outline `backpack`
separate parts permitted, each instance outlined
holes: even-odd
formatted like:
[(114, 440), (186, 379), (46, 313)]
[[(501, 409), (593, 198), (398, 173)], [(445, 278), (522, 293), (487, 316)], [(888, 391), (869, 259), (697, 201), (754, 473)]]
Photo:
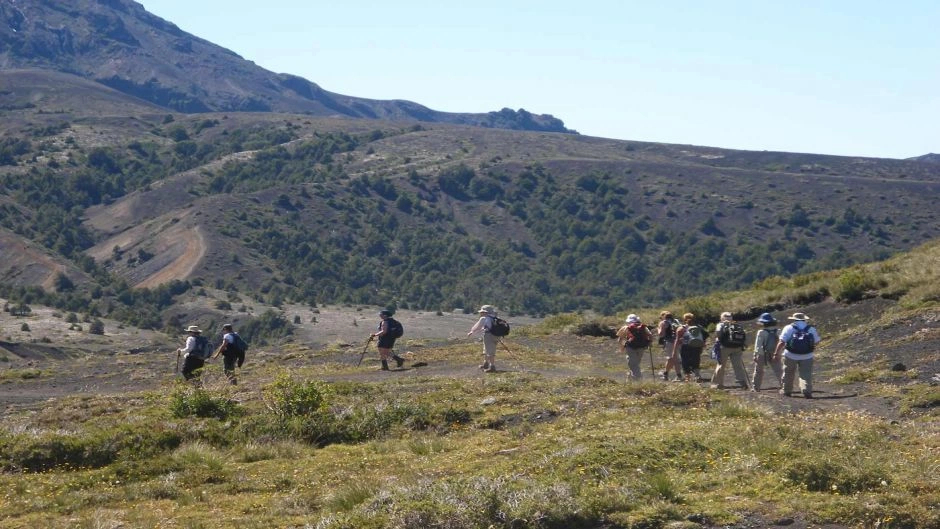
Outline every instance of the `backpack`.
[(765, 339), (761, 346), (765, 353), (773, 353), (776, 346), (777, 340), (778, 342), (779, 329), (774, 328), (772, 329), (765, 329), (766, 333)]
[(498, 317), (494, 316), (492, 318), (492, 323), (488, 331), (488, 332), (494, 336), (499, 337), (507, 336), (510, 332), (510, 325), (504, 320)]
[(743, 348), (746, 343), (746, 333), (742, 325), (736, 322), (729, 322), (722, 326), (722, 330), (719, 334), (719, 340), (722, 346), (736, 348)]
[(387, 322), (387, 334), (391, 337), (397, 339), (402, 337), (404, 332), (402, 324), (398, 321), (393, 318), (388, 317), (385, 321)]
[(790, 338), (786, 343), (786, 349), (793, 354), (809, 354), (813, 352), (815, 348), (815, 338), (811, 331), (812, 327), (808, 325), (801, 329), (794, 327), (794, 331)]
[(237, 364), (238, 367), (242, 367), (245, 359), (245, 354), (248, 349), (248, 344), (241, 338), (239, 334), (233, 332), (232, 334), (234, 339), (231, 345), (232, 345), (235, 351)]
[(663, 328), (663, 333), (658, 339), (659, 344), (663, 344), (667, 341), (672, 341), (675, 339), (676, 331), (679, 325), (678, 321), (674, 318), (670, 318), (665, 320), (664, 319), (665, 325)]
[(626, 345), (634, 349), (645, 348), (650, 345), (650, 341), (647, 330), (643, 324), (639, 323), (634, 323), (627, 326), (626, 341)]
[(197, 358), (205, 360), (211, 356), (212, 352), (207, 338), (203, 336), (195, 336), (195, 344), (193, 349), (190, 354)]
[(683, 338), (683, 345), (693, 348), (702, 348), (705, 344), (704, 332), (701, 327), (697, 325), (689, 325), (686, 329)]

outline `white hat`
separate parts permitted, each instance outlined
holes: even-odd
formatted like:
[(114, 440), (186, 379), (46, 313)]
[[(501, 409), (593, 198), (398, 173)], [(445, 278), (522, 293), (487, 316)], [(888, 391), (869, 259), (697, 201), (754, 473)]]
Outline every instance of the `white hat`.
[(731, 321), (733, 320), (733, 316), (731, 312), (722, 312), (720, 316), (720, 320), (725, 321)]
[(187, 328), (186, 328), (185, 332), (201, 333), (202, 331), (196, 325), (192, 325)]
[(496, 314), (496, 308), (491, 305), (483, 305), (478, 311), (478, 313), (485, 313), (489, 315), (492, 314)]
[(791, 315), (793, 316), (788, 317), (789, 320), (793, 320), (804, 321), (810, 319), (805, 313), (798, 312)]
[(635, 314), (629, 314), (625, 321), (627, 323), (640, 323), (640, 318)]

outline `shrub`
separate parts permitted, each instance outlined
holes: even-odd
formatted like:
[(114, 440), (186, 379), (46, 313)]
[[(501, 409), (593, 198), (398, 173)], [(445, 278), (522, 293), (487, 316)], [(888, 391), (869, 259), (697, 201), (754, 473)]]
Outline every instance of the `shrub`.
[(870, 273), (858, 268), (844, 271), (839, 277), (833, 293), (838, 301), (852, 302), (860, 300), (865, 296), (868, 291), (884, 286), (884, 282), (876, 279)]
[(178, 418), (191, 417), (216, 418), (222, 420), (237, 412), (238, 404), (234, 401), (225, 397), (215, 396), (200, 388), (196, 388), (180, 385), (171, 396), (170, 409), (173, 416)]
[(291, 378), (289, 374), (285, 372), (278, 375), (274, 382), (265, 388), (264, 395), (265, 402), (269, 410), (276, 416), (280, 418), (286, 418), (311, 414), (321, 409), (326, 403), (325, 388), (317, 381), (298, 382)]

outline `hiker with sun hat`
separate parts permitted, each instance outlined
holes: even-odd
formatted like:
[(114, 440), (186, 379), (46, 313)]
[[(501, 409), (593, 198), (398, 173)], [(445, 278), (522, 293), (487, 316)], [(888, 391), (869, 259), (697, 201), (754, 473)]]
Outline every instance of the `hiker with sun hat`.
[(780, 394), (789, 397), (792, 392), (795, 379), (798, 373), (800, 381), (800, 388), (804, 398), (812, 399), (812, 382), (814, 354), (815, 346), (822, 340), (816, 328), (808, 323), (809, 317), (804, 313), (798, 312), (787, 318), (794, 322), (784, 327), (775, 350), (775, 359), (783, 358), (783, 373)]

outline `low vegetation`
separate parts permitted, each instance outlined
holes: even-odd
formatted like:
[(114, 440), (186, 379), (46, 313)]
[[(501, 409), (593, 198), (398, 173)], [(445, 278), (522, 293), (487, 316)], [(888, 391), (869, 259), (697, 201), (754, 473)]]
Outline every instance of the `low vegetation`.
[(157, 526), (171, 518), (184, 527), (369, 527), (642, 528), (691, 521), (716, 525), (733, 524), (748, 512), (772, 521), (801, 515), (813, 523), (836, 523), (851, 526), (907, 528), (932, 527), (940, 523), (935, 507), (940, 498), (936, 475), (940, 442), (928, 422), (912, 419), (900, 423), (860, 413), (837, 412), (779, 415), (764, 407), (692, 385), (652, 383), (625, 385), (605, 378), (579, 377), (556, 381), (525, 373), (507, 373), (480, 379), (409, 378), (386, 383), (314, 382), (302, 373), (271, 372), (268, 384), (235, 390), (218, 380), (201, 389), (178, 387), (170, 393), (67, 399), (36, 414), (8, 418), (0, 440), (3, 527), (50, 527)]

